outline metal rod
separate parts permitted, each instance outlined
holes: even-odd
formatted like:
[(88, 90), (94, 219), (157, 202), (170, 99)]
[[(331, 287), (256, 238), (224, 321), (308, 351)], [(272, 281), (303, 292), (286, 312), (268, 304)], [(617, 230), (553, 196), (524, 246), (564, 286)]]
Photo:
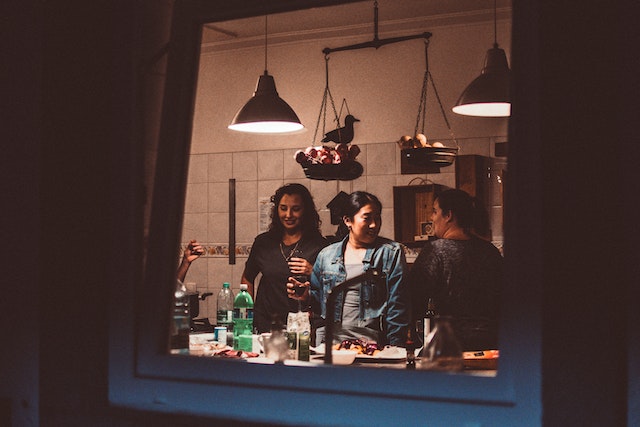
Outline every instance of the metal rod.
[(333, 52), (351, 50), (366, 48), (373, 48), (377, 49), (382, 46), (389, 44), (394, 43), (421, 38), (428, 39), (433, 35), (429, 32), (424, 32), (424, 33), (406, 36), (394, 37), (393, 38), (381, 39), (374, 38), (372, 41), (366, 42), (350, 45), (334, 48), (324, 48), (323, 52), (325, 55)]
[(337, 285), (328, 291), (326, 306), (325, 346), (324, 364), (332, 364), (332, 355), (335, 315), (335, 307), (338, 295), (352, 287), (354, 287), (364, 280), (371, 281), (383, 280), (386, 279), (386, 274), (381, 270), (374, 268), (370, 268), (362, 274), (347, 280)]
[(235, 265), (236, 261), (235, 251), (236, 239), (236, 182), (233, 178), (229, 180), (229, 249), (229, 265)]

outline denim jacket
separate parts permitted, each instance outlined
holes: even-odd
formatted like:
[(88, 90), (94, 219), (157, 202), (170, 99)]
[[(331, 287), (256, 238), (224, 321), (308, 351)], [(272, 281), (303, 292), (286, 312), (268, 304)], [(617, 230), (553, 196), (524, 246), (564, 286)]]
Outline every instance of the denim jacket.
[[(407, 268), (405, 254), (400, 244), (379, 236), (372, 247), (367, 249), (363, 261), (365, 272), (370, 268), (380, 268), (386, 275), (385, 283), (377, 283), (363, 282), (360, 291), (360, 318), (364, 320), (381, 317), (382, 321), (381, 329), (386, 337), (386, 344), (398, 346), (404, 346), (406, 342), (410, 315), (409, 293), (407, 277)], [(322, 318), (326, 318), (326, 303), (329, 290), (346, 280), (346, 271), (344, 263), (344, 253), (348, 236), (343, 241), (332, 244), (326, 247), (318, 254), (310, 280), (311, 305), (314, 312), (321, 314)], [(341, 319), (343, 299), (344, 294), (337, 296), (334, 319)]]

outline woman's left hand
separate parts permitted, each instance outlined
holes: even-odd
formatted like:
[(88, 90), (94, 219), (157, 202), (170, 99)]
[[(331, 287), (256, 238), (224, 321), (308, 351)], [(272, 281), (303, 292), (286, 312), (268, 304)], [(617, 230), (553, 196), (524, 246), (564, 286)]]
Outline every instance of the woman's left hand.
[(310, 284), (309, 281), (303, 282), (298, 281), (293, 277), (289, 277), (288, 282), (286, 285), (287, 289), (287, 293), (289, 298), (301, 301), (307, 300), (309, 296), (309, 288)]

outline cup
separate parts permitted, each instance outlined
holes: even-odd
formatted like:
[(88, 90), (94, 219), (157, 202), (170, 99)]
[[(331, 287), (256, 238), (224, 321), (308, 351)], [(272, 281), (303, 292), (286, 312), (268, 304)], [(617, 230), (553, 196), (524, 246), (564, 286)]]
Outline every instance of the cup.
[(261, 353), (261, 345), (259, 341), (260, 335), (254, 334), (252, 336), (252, 352), (255, 353)]
[(277, 362), (283, 361), (287, 358), (288, 346), (285, 336), (281, 333), (271, 334), (273, 333), (262, 333), (258, 339), (264, 349), (264, 356)]
[(225, 327), (218, 326), (214, 328), (214, 341), (216, 341), (219, 343), (226, 344), (227, 342), (227, 328)]
[(257, 342), (258, 340), (259, 347), (259, 351), (260, 353), (264, 353), (265, 352), (264, 348), (264, 344), (266, 340), (267, 340), (271, 337), (271, 333), (263, 333), (259, 335), (258, 334)]

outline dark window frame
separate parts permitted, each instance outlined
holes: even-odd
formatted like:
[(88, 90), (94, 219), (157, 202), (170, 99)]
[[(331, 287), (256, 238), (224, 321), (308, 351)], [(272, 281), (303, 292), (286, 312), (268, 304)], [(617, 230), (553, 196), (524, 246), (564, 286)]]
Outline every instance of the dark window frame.
[[(537, 231), (540, 227), (536, 204), (540, 181), (533, 179), (538, 165), (533, 145), (518, 144), (509, 154), (509, 186), (507, 190), (508, 208), (505, 223), (507, 274), (511, 285), (504, 294), (500, 368), (496, 377), (487, 377), (401, 370), (333, 367), (318, 366), (314, 368), (270, 366), (192, 357), (171, 356), (166, 353), (169, 306), (174, 283), (176, 252), (183, 212), (189, 149), (200, 48), (200, 31), (203, 23), (309, 8), (309, 1), (237, 1), (230, 5), (223, 1), (177, 0), (173, 17), (162, 125), (158, 153), (151, 220), (144, 278), (140, 283), (126, 277), (116, 280), (110, 320), (111, 326), (109, 392), (111, 404), (159, 411), (182, 412), (215, 417), (253, 419), (255, 412), (248, 407), (268, 407), (280, 402), (283, 410), (259, 414), (261, 420), (273, 422), (302, 422), (296, 411), (287, 411), (284, 402), (294, 395), (306, 401), (316, 401), (328, 410), (340, 412), (370, 404), (372, 414), (386, 413), (390, 418), (412, 412), (412, 417), (422, 418), (423, 410), (445, 410), (453, 405), (463, 405), (465, 414), (472, 419), (487, 420), (486, 406), (503, 409), (505, 416), (539, 407), (540, 374), (538, 274), (529, 270), (539, 256)], [(534, 120), (521, 125), (518, 134), (510, 134), (510, 141), (535, 141), (537, 134), (530, 128), (536, 125)], [(235, 406), (215, 404), (213, 396), (228, 396), (238, 394), (249, 401)], [(513, 189), (523, 185), (528, 186), (527, 199), (519, 198)], [(314, 1), (313, 6), (340, 4), (349, 1)], [(369, 416), (356, 409), (359, 422), (365, 423)], [(514, 107), (511, 120), (517, 120), (519, 109)], [(456, 411), (449, 411), (449, 419), (456, 420)], [(523, 253), (532, 246), (534, 254)], [(514, 98), (525, 94), (516, 90)], [(514, 37), (514, 52), (519, 45)], [(517, 245), (518, 238), (528, 243)]]

